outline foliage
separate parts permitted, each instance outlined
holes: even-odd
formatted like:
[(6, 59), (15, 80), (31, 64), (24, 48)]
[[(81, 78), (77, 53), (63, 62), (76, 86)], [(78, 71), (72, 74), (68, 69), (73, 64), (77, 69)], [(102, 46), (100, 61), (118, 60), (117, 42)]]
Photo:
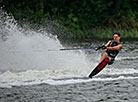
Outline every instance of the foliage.
[[(34, 23), (39, 23), (43, 21), (52, 20), (50, 21), (55, 21), (61, 24), (65, 27), (64, 32), (69, 31), (68, 35), (65, 35), (64, 38), (70, 38), (75, 40), (78, 39), (82, 40), (83, 39), (90, 39), (95, 36), (101, 38), (101, 36), (108, 37), (111, 35), (107, 33), (111, 33), (115, 30), (119, 30), (122, 31), (122, 30), (130, 32), (133, 30), (135, 31), (133, 32), (137, 32), (138, 26), (138, 10), (137, 6), (138, 2), (137, 0), (29, 0), (0, 0), (0, 6), (9, 13), (13, 15), (17, 21), (21, 21), (24, 19)], [(59, 30), (57, 28), (55, 32)], [(101, 33), (101, 31), (103, 32), (105, 33)], [(109, 31), (106, 30), (108, 29)], [(133, 36), (136, 37), (138, 36)]]

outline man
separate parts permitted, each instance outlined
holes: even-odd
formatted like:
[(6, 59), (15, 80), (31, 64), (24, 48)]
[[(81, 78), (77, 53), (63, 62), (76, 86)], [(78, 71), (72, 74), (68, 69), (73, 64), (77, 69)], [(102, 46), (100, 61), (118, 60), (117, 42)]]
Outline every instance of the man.
[(116, 56), (117, 56), (122, 47), (122, 44), (120, 42), (120, 33), (118, 32), (114, 32), (113, 39), (114, 37), (114, 39), (108, 42), (108, 43), (97, 48), (96, 50), (102, 49), (106, 49), (107, 50), (103, 53), (99, 63), (93, 71), (89, 74), (89, 78), (91, 78), (98, 73), (108, 64), (110, 65), (113, 64), (114, 61)]
[(104, 49), (108, 49), (102, 54), (101, 60), (100, 58), (100, 62), (103, 61), (107, 56), (109, 59), (109, 63), (107, 64), (110, 64), (108, 65), (113, 64), (115, 58), (121, 49), (122, 48), (122, 44), (120, 42), (120, 33), (118, 32), (114, 32), (113, 40), (114, 38), (114, 40), (109, 41), (106, 45), (105, 43)]

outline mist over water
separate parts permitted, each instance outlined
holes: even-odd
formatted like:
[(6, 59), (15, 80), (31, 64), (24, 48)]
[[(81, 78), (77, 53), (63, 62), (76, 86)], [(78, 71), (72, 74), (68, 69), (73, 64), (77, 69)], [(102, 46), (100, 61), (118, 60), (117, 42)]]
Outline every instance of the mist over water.
[[(24, 80), (31, 79), (35, 79), (39, 77), (42, 78), (58, 77), (78, 75), (86, 75), (90, 69), (89, 65), (84, 53), (80, 51), (59, 51), (59, 49), (64, 48), (60, 43), (60, 42), (56, 37), (51, 34), (47, 34), (47, 32), (39, 33), (31, 30), (27, 30), (27, 31), (22, 28), (17, 26), (17, 22), (14, 19), (14, 18), (7, 15), (2, 12), (1, 11), (0, 20), (0, 28), (1, 32), (0, 36), (0, 73), (1, 71), (0, 79), (3, 80), (13, 79), (14, 80), (16, 79), (21, 80), (24, 76)], [(50, 50), (55, 50), (53, 51), (48, 51)], [(85, 70), (88, 69), (89, 69), (89, 70)]]

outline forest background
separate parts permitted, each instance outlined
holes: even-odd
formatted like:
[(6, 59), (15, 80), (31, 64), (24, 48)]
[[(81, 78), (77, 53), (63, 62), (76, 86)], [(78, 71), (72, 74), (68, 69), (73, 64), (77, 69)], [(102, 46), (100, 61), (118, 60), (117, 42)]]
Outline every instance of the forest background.
[(83, 41), (95, 39), (103, 39), (112, 38), (112, 35), (114, 31), (119, 31), (121, 34), (121, 38), (124, 39), (137, 39), (138, 37), (138, 10), (137, 3), (138, 5), (138, 0), (0, 0), (0, 5), (1, 9), (8, 13), (6, 14), (12, 15), (17, 22), (21, 25), (26, 22), (28, 22), (33, 25), (50, 26), (51, 26), (50, 32), (51, 31), (53, 32), (52, 33), (57, 35), (59, 39), (79, 41)]

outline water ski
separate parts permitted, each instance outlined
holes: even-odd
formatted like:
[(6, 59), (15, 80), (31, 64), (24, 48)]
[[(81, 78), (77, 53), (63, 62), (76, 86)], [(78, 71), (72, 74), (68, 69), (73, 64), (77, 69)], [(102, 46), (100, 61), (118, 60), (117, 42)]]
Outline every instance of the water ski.
[(99, 73), (107, 64), (109, 60), (109, 58), (107, 56), (102, 62), (98, 64), (94, 70), (90, 73), (89, 78), (91, 78), (95, 75)]

